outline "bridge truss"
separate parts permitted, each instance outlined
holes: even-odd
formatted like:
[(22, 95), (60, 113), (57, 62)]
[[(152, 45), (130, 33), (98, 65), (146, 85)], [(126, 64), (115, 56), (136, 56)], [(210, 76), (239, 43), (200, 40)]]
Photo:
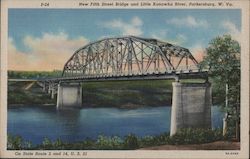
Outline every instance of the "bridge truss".
[(199, 71), (198, 63), (188, 49), (175, 45), (165, 42), (160, 41), (156, 39), (149, 39), (132, 36), (125, 36), (127, 37), (108, 38), (97, 41), (90, 43), (79, 49), (71, 56), (64, 66), (62, 77), (97, 77), (108, 76), (115, 77), (124, 76), (143, 75), (162, 74), (182, 72), (195, 72)]

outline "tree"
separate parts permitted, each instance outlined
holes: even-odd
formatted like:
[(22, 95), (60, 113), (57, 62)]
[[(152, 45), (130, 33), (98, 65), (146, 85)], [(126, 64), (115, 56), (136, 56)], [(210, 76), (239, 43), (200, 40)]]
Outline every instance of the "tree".
[[(209, 74), (215, 86), (215, 96), (217, 97), (217, 101), (220, 106), (224, 108), (225, 112), (225, 124), (229, 126), (228, 121), (232, 121), (237, 124), (232, 126), (235, 131), (237, 140), (239, 140), (239, 136), (240, 102), (240, 46), (238, 42), (232, 39), (231, 35), (225, 35), (214, 38), (210, 43), (206, 51), (206, 55), (204, 59), (201, 63), (201, 67), (205, 69), (205, 67), (209, 69)], [(225, 130), (229, 130), (226, 127)]]

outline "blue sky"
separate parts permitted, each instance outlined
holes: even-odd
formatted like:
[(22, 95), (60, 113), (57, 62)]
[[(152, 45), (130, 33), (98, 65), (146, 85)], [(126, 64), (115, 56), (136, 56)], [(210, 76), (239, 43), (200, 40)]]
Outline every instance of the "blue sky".
[[(30, 67), (40, 63), (41, 65), (47, 61), (42, 61), (41, 56), (46, 56), (52, 54), (54, 50), (49, 49), (54, 45), (60, 48), (60, 40), (64, 49), (61, 50), (62, 58), (66, 58), (71, 55), (73, 51), (91, 41), (100, 39), (104, 37), (109, 37), (127, 35), (134, 35), (143, 37), (156, 38), (188, 48), (195, 54), (198, 49), (204, 49), (208, 44), (210, 40), (217, 36), (227, 33), (232, 34), (235, 39), (239, 38), (241, 27), (241, 11), (236, 9), (159, 9), (82, 9), (9, 9), (8, 25), (9, 47), (10, 60), (9, 69), (33, 70)], [(53, 65), (47, 63), (46, 67), (40, 69), (49, 70), (49, 68), (58, 69), (62, 68), (63, 64), (63, 60)], [(15, 61), (12, 56), (18, 56), (23, 57), (23, 62)], [(32, 64), (25, 60), (25, 56), (37, 62)], [(50, 57), (42, 59), (45, 60), (52, 58)], [(61, 53), (55, 53), (57, 56)], [(26, 67), (22, 66), (26, 63)]]

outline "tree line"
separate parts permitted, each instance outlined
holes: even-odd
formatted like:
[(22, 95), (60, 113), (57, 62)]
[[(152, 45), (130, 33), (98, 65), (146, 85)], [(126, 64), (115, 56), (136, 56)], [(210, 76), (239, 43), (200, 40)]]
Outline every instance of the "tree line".
[(62, 75), (62, 71), (61, 70), (47, 71), (21, 71), (9, 70), (8, 73), (8, 78), (26, 79), (42, 78), (55, 77), (60, 77)]

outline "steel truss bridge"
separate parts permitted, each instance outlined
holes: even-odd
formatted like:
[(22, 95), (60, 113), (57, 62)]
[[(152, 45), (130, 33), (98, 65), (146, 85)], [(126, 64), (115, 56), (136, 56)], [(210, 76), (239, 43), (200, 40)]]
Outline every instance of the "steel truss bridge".
[(58, 78), (45, 79), (42, 81), (38, 80), (38, 84), (54, 98), (54, 95), (57, 94), (57, 109), (67, 109), (73, 107), (82, 107), (83, 98), (81, 82), (90, 81), (123, 80), (163, 79), (173, 79), (177, 80), (172, 83), (173, 89), (172, 100), (171, 123), (170, 134), (173, 135), (181, 128), (191, 127), (200, 128), (211, 128), (211, 108), (212, 102), (211, 89), (211, 85), (207, 80), (203, 83), (183, 83), (179, 82), (179, 78), (203, 78), (207, 79), (207, 70), (200, 70), (198, 63), (188, 49), (155, 39), (149, 39), (132, 36), (125, 36), (127, 37), (108, 38), (90, 43), (79, 49), (71, 56), (64, 66), (62, 76)]
[(202, 70), (198, 67), (198, 63), (188, 49), (175, 45), (155, 39), (144, 38), (132, 36), (124, 36), (126, 37), (107, 38), (90, 43), (77, 50), (69, 59), (64, 66), (62, 76), (58, 78), (44, 79), (46, 81), (54, 81), (52, 82), (61, 81), (93, 81), (97, 80), (101, 81), (106, 80), (130, 80), (153, 79), (164, 79), (173, 78), (177, 79), (182, 78), (206, 78), (207, 74), (207, 70)]

